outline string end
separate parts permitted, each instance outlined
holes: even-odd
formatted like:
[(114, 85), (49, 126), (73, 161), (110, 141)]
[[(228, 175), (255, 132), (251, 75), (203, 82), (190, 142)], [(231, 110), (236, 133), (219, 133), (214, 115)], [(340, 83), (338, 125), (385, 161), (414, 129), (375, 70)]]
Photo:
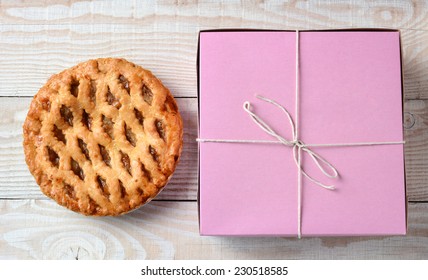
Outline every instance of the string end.
[(243, 106), (244, 110), (248, 112), (248, 110), (252, 109), (251, 108), (251, 103), (249, 101), (245, 101), (243, 104)]

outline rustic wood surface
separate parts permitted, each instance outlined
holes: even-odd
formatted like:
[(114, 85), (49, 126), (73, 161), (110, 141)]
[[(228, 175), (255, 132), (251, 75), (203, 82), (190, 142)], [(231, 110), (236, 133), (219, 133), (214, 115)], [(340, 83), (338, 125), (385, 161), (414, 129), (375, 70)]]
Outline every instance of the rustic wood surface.
[[(1, 1), (0, 6), (0, 259), (256, 259), (428, 259), (428, 3), (424, 1), (261, 1), (95, 1)], [(351, 27), (380, 27), (401, 29), (402, 39), (405, 99), (404, 114), (407, 191), (409, 203), (409, 234), (404, 237), (305, 238), (301, 240), (290, 238), (246, 238), (200, 237), (198, 233), (197, 199), (197, 146), (194, 140), (197, 134), (196, 63), (197, 35), (199, 30), (218, 28), (306, 29), (347, 28)], [(50, 75), (86, 59), (105, 56), (124, 57), (152, 70), (172, 91), (177, 98), (185, 125), (185, 141), (182, 160), (171, 182), (155, 201), (125, 216), (118, 218), (87, 218), (66, 210), (45, 197), (36, 185), (25, 164), (22, 147), (22, 126), (31, 98)]]

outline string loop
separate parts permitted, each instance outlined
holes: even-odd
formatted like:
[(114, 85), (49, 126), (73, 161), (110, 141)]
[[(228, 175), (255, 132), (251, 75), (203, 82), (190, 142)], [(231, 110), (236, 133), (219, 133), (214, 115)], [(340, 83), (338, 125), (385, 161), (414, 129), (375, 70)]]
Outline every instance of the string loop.
[(293, 147), (293, 153), (294, 161), (301, 174), (317, 185), (327, 189), (334, 190), (334, 185), (327, 185), (309, 175), (303, 168), (301, 159), (302, 151), (308, 154), (320, 171), (328, 178), (337, 178), (339, 174), (335, 167), (329, 162), (323, 158), (317, 153), (312, 150), (300, 139), (296, 139), (296, 128), (293, 119), (287, 109), (275, 101), (266, 97), (259, 95), (255, 96), (261, 100), (278, 107), (288, 118), (292, 132), (293, 140), (289, 140), (280, 135), (271, 128), (262, 118), (252, 111), (251, 104), (249, 101), (244, 102), (244, 109), (249, 115), (255, 124), (256, 124), (264, 131), (275, 138), (284, 145), (289, 147)]

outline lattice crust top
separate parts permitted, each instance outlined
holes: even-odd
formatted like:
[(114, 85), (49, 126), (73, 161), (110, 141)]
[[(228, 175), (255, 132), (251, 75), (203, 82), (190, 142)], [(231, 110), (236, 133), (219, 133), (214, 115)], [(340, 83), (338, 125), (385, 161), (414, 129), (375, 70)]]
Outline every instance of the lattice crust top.
[(118, 215), (134, 209), (152, 199), (165, 185), (174, 171), (182, 149), (182, 121), (175, 101), (167, 88), (150, 72), (123, 59), (105, 58), (85, 62), (51, 77), (33, 99), (24, 126), (24, 146), (26, 161), (31, 172), (44, 193), (69, 209), (88, 215)]

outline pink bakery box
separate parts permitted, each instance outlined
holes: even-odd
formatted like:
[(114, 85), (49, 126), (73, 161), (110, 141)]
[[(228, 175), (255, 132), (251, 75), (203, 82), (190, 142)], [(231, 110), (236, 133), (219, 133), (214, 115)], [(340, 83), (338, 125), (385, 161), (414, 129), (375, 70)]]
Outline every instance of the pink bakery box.
[[(349, 30), (295, 31), (237, 30), (209, 30), (200, 32), (198, 55), (199, 133), (199, 218), (201, 235), (228, 236), (354, 236), (405, 235), (407, 227), (403, 129), (403, 101), (400, 32), (396, 30), (372, 29), (353, 29)], [(320, 171), (308, 152), (301, 150), (300, 165), (307, 174), (324, 185), (334, 186), (334, 190), (324, 188), (300, 174), (295, 154), (299, 147), (277, 144), (278, 140), (259, 127), (244, 109), (243, 104), (249, 101), (251, 110), (284, 139), (295, 140), (288, 117), (281, 109), (256, 97), (260, 95), (276, 102), (288, 110), (297, 127), (299, 143), (328, 145), (323, 147), (306, 147), (330, 163), (339, 173), (338, 178), (329, 178)], [(328, 146), (340, 143), (346, 146)], [(301, 181), (299, 195), (299, 176)]]

